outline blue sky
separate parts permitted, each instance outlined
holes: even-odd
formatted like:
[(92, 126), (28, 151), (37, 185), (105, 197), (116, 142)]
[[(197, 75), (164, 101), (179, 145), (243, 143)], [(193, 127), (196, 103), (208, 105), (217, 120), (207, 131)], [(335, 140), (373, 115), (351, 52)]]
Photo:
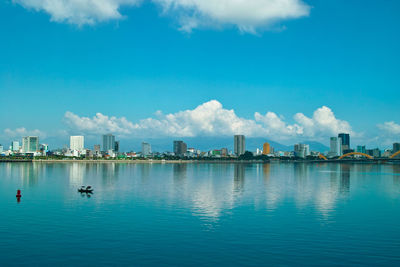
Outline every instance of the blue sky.
[[(400, 141), (400, 113), (397, 105), (400, 95), (399, 86), (400, 38), (398, 32), (400, 19), (397, 13), (400, 3), (394, 0), (382, 1), (307, 0), (299, 2), (309, 7), (309, 14), (289, 19), (275, 19), (273, 23), (267, 20), (249, 22), (254, 30), (243, 30), (243, 22), (233, 19), (227, 22), (203, 13), (200, 23), (189, 32), (183, 31), (182, 14), (186, 9), (165, 10), (162, 5), (147, 1), (137, 6), (120, 5), (118, 11), (124, 18), (102, 18), (90, 25), (59, 19), (52, 13), (38, 7), (42, 1), (34, 8), (20, 1), (0, 1), (0, 87), (2, 98), (0, 121), (1, 142), (6, 143), (26, 133), (40, 132), (44, 138), (72, 134), (96, 135), (103, 131), (115, 131), (124, 138), (138, 135), (136, 129), (143, 126), (139, 121), (153, 117), (165, 127), (172, 127), (171, 123), (181, 122), (191, 128), (187, 135), (217, 135), (243, 131), (249, 120), (254, 121), (255, 111), (265, 116), (267, 112), (275, 113), (284, 124), (269, 130), (270, 119), (260, 129), (256, 128), (247, 134), (252, 135), (256, 132), (271, 139), (279, 139), (281, 126), (285, 130), (300, 123), (293, 116), (299, 112), (312, 119), (314, 111), (324, 106), (328, 107), (339, 122), (336, 128), (317, 129), (323, 122), (314, 123), (311, 131), (304, 122), (298, 130), (289, 130), (283, 144), (311, 138), (328, 143), (327, 138), (337, 130), (351, 129), (358, 143), (386, 146), (393, 141)], [(219, 110), (234, 110), (236, 118), (246, 120), (242, 127), (215, 131), (216, 125), (203, 125), (201, 121), (191, 121), (193, 113), (181, 117), (179, 111), (190, 110), (216, 99), (224, 107), (215, 107)], [(67, 110), (77, 116), (76, 120), (87, 118), (93, 127), (83, 127), (81, 123), (65, 116)], [(160, 135), (182, 135), (175, 130), (160, 131)], [(107, 116), (106, 122), (94, 119), (97, 112)], [(219, 121), (219, 117), (204, 115), (203, 119)], [(186, 14), (202, 13), (193, 7)], [(164, 119), (166, 114), (172, 114), (174, 121)], [(124, 116), (131, 126), (119, 121)], [(156, 126), (150, 132), (157, 136)], [(349, 124), (342, 127), (341, 121)], [(165, 115), (155, 114), (159, 110)], [(91, 12), (88, 17), (97, 15)]]

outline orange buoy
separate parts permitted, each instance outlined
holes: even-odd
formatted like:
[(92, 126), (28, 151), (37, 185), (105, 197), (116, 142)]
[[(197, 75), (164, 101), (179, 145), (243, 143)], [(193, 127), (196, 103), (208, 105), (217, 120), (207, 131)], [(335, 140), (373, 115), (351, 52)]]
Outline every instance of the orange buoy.
[(21, 189), (20, 191), (18, 188), (16, 196), (18, 198), (22, 197), (21, 193)]

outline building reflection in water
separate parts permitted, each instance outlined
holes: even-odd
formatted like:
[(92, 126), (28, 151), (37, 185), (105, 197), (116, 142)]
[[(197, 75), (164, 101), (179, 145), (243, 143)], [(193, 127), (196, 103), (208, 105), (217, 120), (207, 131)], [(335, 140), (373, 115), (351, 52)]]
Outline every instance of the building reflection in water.
[(300, 188), (307, 185), (307, 181), (309, 177), (309, 165), (305, 163), (295, 163), (293, 164), (294, 168), (294, 172), (295, 180), (297, 184)]
[(69, 163), (69, 181), (70, 185), (75, 186), (79, 186), (83, 185), (84, 173), (84, 165), (81, 163), (77, 163), (73, 162), (75, 163)]
[(394, 185), (399, 188), (400, 188), (400, 164), (394, 164), (392, 165), (393, 177), (393, 185)]
[(263, 177), (263, 181), (264, 179), (265, 184), (267, 184), (270, 178), (271, 172), (271, 164), (269, 163), (267, 163), (262, 165)]
[(340, 181), (340, 193), (344, 195), (345, 195), (349, 194), (350, 190), (350, 175), (351, 165), (349, 164), (341, 164), (340, 167), (340, 176), (341, 174)]
[(245, 176), (245, 169), (246, 165), (245, 164), (237, 163), (235, 164), (234, 165), (234, 185), (233, 190), (235, 193), (239, 193), (243, 192), (244, 188)]
[(189, 166), (185, 163), (176, 163), (178, 164), (173, 164), (173, 179), (174, 185), (182, 185), (186, 179), (187, 177), (187, 166)]
[[(39, 165), (34, 163), (18, 163), (14, 165), (17, 167), (15, 168), (19, 168), (20, 174), (20, 176), (22, 180), (23, 185), (26, 185), (30, 187), (33, 186), (37, 185), (39, 178)], [(42, 168), (42, 171), (45, 172), (45, 168)]]
[(151, 164), (140, 164), (138, 167), (140, 168), (141, 180), (142, 183), (147, 183), (149, 181), (151, 168), (154, 166)]
[(101, 173), (103, 185), (108, 185), (106, 186), (114, 185), (116, 181), (118, 178), (120, 167), (121, 167), (120, 164), (112, 163), (108, 163), (106, 164), (101, 164)]
[(338, 181), (340, 170), (340, 165), (338, 164), (329, 164), (330, 180), (330, 185), (331, 189), (336, 190), (337, 190), (338, 186)]

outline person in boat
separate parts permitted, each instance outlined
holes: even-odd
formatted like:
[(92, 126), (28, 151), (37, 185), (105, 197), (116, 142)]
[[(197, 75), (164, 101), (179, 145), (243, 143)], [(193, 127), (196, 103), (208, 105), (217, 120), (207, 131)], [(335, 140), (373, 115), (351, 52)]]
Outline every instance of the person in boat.
[(91, 186), (80, 186), (82, 187), (78, 189), (79, 192), (84, 193), (93, 193), (93, 190)]

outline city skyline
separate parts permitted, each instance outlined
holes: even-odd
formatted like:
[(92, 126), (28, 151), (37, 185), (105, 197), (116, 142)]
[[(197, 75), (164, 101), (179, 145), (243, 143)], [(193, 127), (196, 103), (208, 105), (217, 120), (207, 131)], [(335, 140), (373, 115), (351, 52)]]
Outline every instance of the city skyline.
[[(364, 145), (351, 146), (351, 137), (349, 133), (340, 133), (335, 137), (330, 137), (330, 147), (322, 147), (317, 143), (300, 142), (293, 145), (293, 149), (282, 149), (279, 143), (274, 143), (279, 147), (271, 147), (270, 143), (258, 140), (254, 147), (250, 148), (246, 147), (245, 135), (233, 135), (233, 148), (229, 154), (239, 157), (249, 152), (255, 156), (269, 156), (276, 157), (287, 156), (301, 158), (305, 158), (309, 156), (315, 157), (317, 156), (323, 159), (331, 158), (344, 157), (353, 155), (380, 158), (396, 157), (400, 151), (400, 142), (393, 143), (391, 148), (382, 149), (378, 148), (368, 148)], [(120, 141), (115, 141), (115, 135), (109, 134), (100, 136), (103, 142), (102, 146), (98, 144), (93, 144), (93, 149), (89, 146), (84, 145), (85, 136), (70, 136), (70, 143), (69, 147), (49, 149), (49, 144), (40, 143), (38, 136), (26, 136), (22, 138), (22, 147), (19, 146), (19, 141), (13, 140), (8, 148), (0, 144), (0, 153), (4, 156), (23, 155), (24, 153), (45, 156), (50, 156), (54, 154), (60, 155), (60, 152), (67, 157), (98, 157), (104, 155), (111, 157), (116, 157), (122, 155), (136, 155), (135, 150), (131, 148), (125, 151), (120, 149)], [(211, 156), (227, 156), (229, 151), (227, 147), (231, 147), (232, 144), (228, 145), (221, 143), (211, 145), (205, 150), (193, 147), (193, 139), (189, 147), (183, 140), (173, 140), (172, 152), (168, 149), (153, 151), (158, 154), (181, 156), (188, 156), (200, 155), (200, 153), (211, 153)], [(151, 143), (142, 141), (141, 148), (138, 153), (145, 157), (153, 155)], [(259, 148), (262, 143), (262, 149)]]

